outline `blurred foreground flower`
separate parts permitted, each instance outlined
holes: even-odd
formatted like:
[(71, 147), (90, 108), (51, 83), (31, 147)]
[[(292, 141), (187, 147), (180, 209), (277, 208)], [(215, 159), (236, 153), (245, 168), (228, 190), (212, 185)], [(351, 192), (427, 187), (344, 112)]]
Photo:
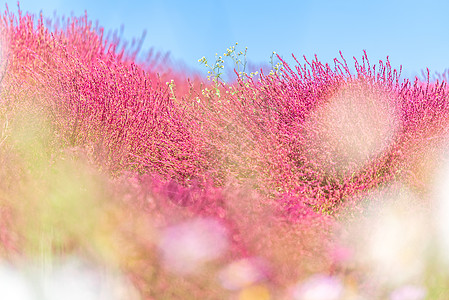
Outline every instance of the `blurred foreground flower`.
[(255, 258), (246, 258), (233, 262), (224, 268), (219, 274), (219, 278), (221, 285), (225, 288), (229, 290), (237, 290), (245, 287), (255, 283), (266, 278), (261, 261)]
[(380, 285), (387, 284), (405, 284), (419, 280), (424, 276), (426, 261), (428, 257), (431, 238), (429, 231), (430, 217), (426, 211), (425, 206), (418, 197), (405, 187), (400, 185), (396, 185), (377, 190), (364, 199), (367, 207), (364, 213), (347, 225), (349, 243), (354, 246), (354, 262), (359, 268), (363, 268), (366, 276), (371, 277), (368, 281), (373, 281)]
[(27, 267), (20, 269), (16, 267), (8, 266), (4, 265), (0, 266), (0, 298), (11, 300), (58, 300), (62, 299), (69, 300), (135, 300), (140, 299), (137, 292), (130, 283), (123, 278), (110, 272), (106, 272), (88, 264), (77, 258), (71, 258), (56, 264), (50, 268)]
[(338, 300), (342, 299), (344, 288), (343, 284), (338, 278), (321, 274), (316, 274), (296, 286), (293, 293), (293, 298), (296, 300)]
[(228, 234), (226, 229), (217, 221), (211, 218), (197, 218), (167, 228), (163, 230), (159, 246), (162, 256), (163, 262), (167, 268), (176, 273), (181, 274), (195, 273), (207, 262), (215, 259), (224, 253), (228, 246)]
[(35, 299), (31, 288), (32, 287), (30, 283), (24, 275), (20, 273), (17, 269), (11, 266), (5, 265), (0, 265), (0, 296), (2, 299), (15, 300), (31, 300)]
[(436, 173), (435, 179), (435, 183), (433, 187), (434, 196), (436, 201), (435, 209), (435, 220), (436, 224), (438, 237), (438, 242), (441, 249), (442, 258), (446, 264), (449, 264), (449, 187), (449, 157), (447, 153), (444, 153), (441, 160), (440, 169)]
[(390, 295), (390, 300), (421, 300), (425, 299), (426, 295), (426, 291), (423, 287), (411, 285), (407, 285), (394, 290)]
[[(339, 173), (347, 175), (356, 172), (370, 160), (377, 156), (390, 146), (398, 130), (398, 116), (390, 95), (375, 86), (372, 86), (361, 80), (346, 84), (324, 105), (314, 111), (308, 125), (308, 141), (318, 152), (314, 154), (313, 159), (317, 159), (324, 168), (330, 171), (334, 168)], [(323, 157), (324, 152), (328, 155)]]

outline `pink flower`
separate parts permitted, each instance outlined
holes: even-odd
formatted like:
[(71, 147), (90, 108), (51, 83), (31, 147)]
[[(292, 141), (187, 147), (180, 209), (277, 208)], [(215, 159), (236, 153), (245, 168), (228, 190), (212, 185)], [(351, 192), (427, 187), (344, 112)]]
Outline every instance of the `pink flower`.
[(228, 235), (226, 230), (217, 220), (210, 218), (197, 218), (167, 228), (162, 231), (159, 246), (163, 261), (166, 267), (172, 271), (179, 274), (184, 274), (193, 273), (197, 271), (207, 262), (215, 259), (224, 253), (228, 246)]

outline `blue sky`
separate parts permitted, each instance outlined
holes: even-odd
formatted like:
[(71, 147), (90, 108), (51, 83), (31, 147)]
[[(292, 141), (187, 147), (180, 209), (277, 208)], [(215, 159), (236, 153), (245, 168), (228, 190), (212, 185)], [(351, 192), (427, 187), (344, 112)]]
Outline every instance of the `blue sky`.
[[(96, 21), (108, 31), (118, 29), (124, 24), (123, 37), (128, 40), (139, 37), (145, 29), (147, 33), (143, 48), (144, 52), (152, 48), (158, 51), (169, 52), (174, 62), (184, 62), (187, 66), (206, 73), (205, 69), (198, 62), (199, 57), (206, 56), (211, 62), (216, 53), (222, 54), (230, 46), (239, 41), (239, 46), (248, 47), (248, 59), (255, 64), (269, 63), (271, 52), (275, 51), (291, 62), (291, 52), (298, 57), (305, 55), (311, 59), (315, 53), (322, 62), (330, 62), (339, 55), (339, 49), (348, 61), (352, 61), (353, 56), (360, 58), (366, 48), (371, 64), (389, 56), (393, 67), (403, 66), (403, 76), (410, 77), (421, 74), (421, 70), (429, 67), (432, 72), (442, 72), (449, 67), (449, 1), (421, 1), (383, 0), (375, 1), (351, 0), (347, 1), (327, 0), (306, 1), (280, 0), (272, 1), (202, 0), (141, 1), (85, 0), (50, 0), (46, 1), (20, 0), (22, 10), (37, 14), (42, 11), (45, 16), (52, 17), (55, 10), (58, 15), (83, 15), (86, 9), (90, 19)], [(3, 9), (6, 2), (12, 11), (16, 9), (16, 1), (0, 1)]]

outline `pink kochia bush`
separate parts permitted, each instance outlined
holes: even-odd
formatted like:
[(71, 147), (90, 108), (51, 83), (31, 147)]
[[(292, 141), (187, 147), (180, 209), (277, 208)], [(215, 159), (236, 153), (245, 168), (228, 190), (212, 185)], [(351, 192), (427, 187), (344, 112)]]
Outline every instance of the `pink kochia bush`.
[[(149, 55), (147, 60), (138, 60), (138, 49), (122, 47), (117, 36), (105, 36), (102, 28), (92, 25), (86, 16), (51, 22), (20, 12), (17, 17), (6, 9), (0, 27), (2, 36), (0, 119), (0, 224), (1, 260), (13, 265), (38, 264), (45, 269), (68, 256), (74, 256), (113, 272), (120, 272), (127, 289), (127, 299), (354, 299), (358, 295), (372, 299), (398, 298), (401, 291), (412, 286), (424, 298), (427, 269), (414, 277), (401, 277), (392, 284), (381, 284), (370, 265), (361, 265), (358, 244), (348, 237), (347, 223), (369, 219), (370, 204), (382, 203), (375, 191), (387, 189), (382, 198), (401, 199), (405, 192), (415, 195), (423, 211), (430, 211), (434, 169), (447, 140), (448, 116), (448, 89), (445, 81), (428, 82), (403, 80), (387, 60), (371, 66), (365, 52), (360, 63), (355, 58), (355, 71), (351, 72), (343, 56), (332, 66), (306, 58), (293, 69), (278, 56), (282, 67), (258, 78), (238, 74), (234, 83), (205, 82), (198, 76), (172, 68), (168, 60)], [(430, 276), (428, 291), (438, 300), (444, 292), (433, 287)], [(449, 279), (448, 273), (437, 280)]]

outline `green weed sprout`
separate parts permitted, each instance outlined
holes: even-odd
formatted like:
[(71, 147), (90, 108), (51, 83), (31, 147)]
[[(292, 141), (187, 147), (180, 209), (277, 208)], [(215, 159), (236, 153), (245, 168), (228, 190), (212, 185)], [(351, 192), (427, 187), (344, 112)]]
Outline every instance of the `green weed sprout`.
[(273, 51), (270, 57), (270, 61), (271, 69), (269, 73), (271, 75), (280, 74), (284, 69), (284, 68), (281, 61), (278, 61), (275, 65), (274, 60), (274, 59), (277, 55), (278, 54), (274, 51)]
[[(252, 72), (248, 75), (246, 71), (247, 67), (247, 55), (248, 47), (245, 47), (245, 51), (240, 51), (236, 50), (236, 46), (238, 46), (238, 42), (236, 42), (235, 45), (229, 47), (223, 55), (219, 56), (217, 52), (215, 55), (215, 61), (213, 64), (209, 64), (208, 60), (204, 56), (198, 60), (199, 63), (205, 65), (209, 69), (207, 79), (213, 81), (215, 91), (215, 95), (220, 98), (220, 90), (217, 88), (221, 85), (226, 85), (226, 83), (222, 77), (225, 64), (224, 57), (231, 59), (235, 71), (243, 82), (249, 77), (252, 78), (260, 73), (258, 72)], [(202, 91), (203, 96), (211, 91), (207, 88)]]

